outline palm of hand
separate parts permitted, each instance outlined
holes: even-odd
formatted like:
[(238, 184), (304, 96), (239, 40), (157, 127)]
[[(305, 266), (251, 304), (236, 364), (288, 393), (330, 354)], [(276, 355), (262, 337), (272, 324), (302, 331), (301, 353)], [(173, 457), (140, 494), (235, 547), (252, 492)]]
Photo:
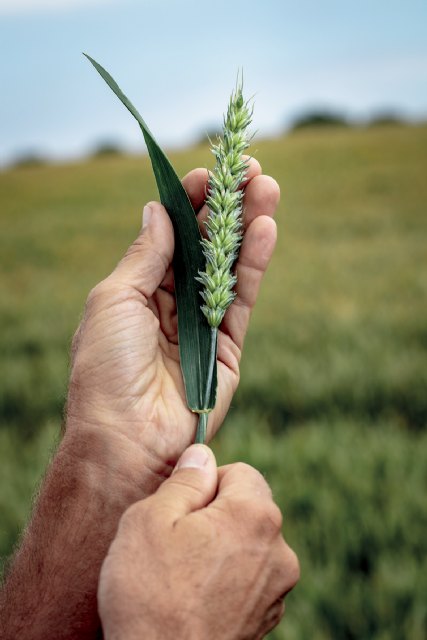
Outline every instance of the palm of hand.
[[(98, 410), (102, 408), (102, 421), (130, 441), (164, 462), (174, 463), (181, 453), (194, 440), (197, 418), (187, 407), (177, 345), (177, 319), (171, 263), (174, 246), (172, 224), (161, 205), (152, 203), (151, 221), (112, 274), (95, 288), (89, 297), (84, 319), (75, 339), (70, 395), (75, 397), (71, 404), (77, 407), (80, 418), (99, 422)], [(278, 187), (272, 179), (260, 175), (259, 165), (252, 160), (250, 180), (246, 188), (245, 202), (246, 230), (239, 260), (236, 268), (238, 277), (237, 298), (225, 316), (218, 339), (218, 386), (216, 406), (209, 419), (208, 440), (212, 437), (224, 418), (238, 383), (240, 353), (251, 309), (255, 301), (261, 278), (271, 256), (275, 241), (275, 226), (271, 218), (278, 202)], [(203, 201), (206, 182), (206, 171), (196, 170), (187, 176), (184, 183), (196, 210)], [(82, 407), (90, 410), (92, 418), (82, 415)], [(207, 214), (203, 205), (198, 215), (200, 220)], [(71, 393), (73, 388), (79, 388), (80, 394)], [(260, 199), (265, 205), (259, 210)]]
[[(164, 457), (173, 460), (193, 441), (198, 417), (188, 409), (180, 364), (177, 340), (177, 318), (174, 294), (160, 287), (147, 302), (133, 287), (121, 286), (105, 281), (93, 291), (89, 304), (88, 318), (83, 325), (78, 338), (78, 354), (75, 360), (78, 366), (80, 378), (84, 377), (85, 395), (89, 394), (96, 399), (96, 404), (109, 412), (109, 422), (114, 423), (116, 430), (123, 430), (128, 438), (138, 444), (143, 436), (145, 443), (153, 437), (162, 448)], [(240, 350), (228, 335), (220, 331), (218, 350), (218, 380), (217, 403), (210, 419), (210, 438), (214, 434), (224, 417), (238, 383)], [(80, 354), (84, 354), (85, 365), (81, 361)], [(96, 311), (89, 307), (97, 307)]]

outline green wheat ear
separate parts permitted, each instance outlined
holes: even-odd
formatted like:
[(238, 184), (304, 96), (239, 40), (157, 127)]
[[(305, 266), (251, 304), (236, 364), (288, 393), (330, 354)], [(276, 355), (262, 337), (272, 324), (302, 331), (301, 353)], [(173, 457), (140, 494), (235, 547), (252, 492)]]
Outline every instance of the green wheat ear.
[(253, 108), (243, 99), (242, 82), (238, 81), (236, 88), (231, 97), (227, 112), (224, 118), (222, 135), (211, 148), (216, 160), (215, 169), (209, 174), (207, 203), (209, 214), (206, 222), (207, 238), (201, 241), (206, 263), (205, 271), (199, 272), (198, 280), (203, 286), (201, 293), (204, 303), (201, 307), (202, 311), (211, 327), (218, 328), (227, 309), (235, 298), (234, 287), (236, 283), (236, 277), (231, 270), (238, 254), (242, 238), (242, 208), (243, 192), (239, 187), (246, 177), (248, 165), (241, 155), (249, 146), (247, 131), (252, 119)]
[[(211, 335), (208, 374), (205, 390), (203, 407), (208, 407), (216, 361), (218, 328), (221, 323), (226, 311), (235, 298), (234, 286), (237, 280), (233, 270), (233, 266), (237, 258), (242, 239), (243, 190), (239, 187), (246, 177), (248, 165), (241, 155), (249, 146), (247, 131), (252, 119), (253, 109), (243, 97), (242, 82), (238, 80), (236, 88), (232, 95), (224, 119), (222, 136), (210, 147), (216, 159), (215, 168), (209, 175), (206, 203), (209, 211), (206, 223), (207, 237), (202, 240), (202, 248), (206, 263), (204, 271), (200, 271), (196, 280), (204, 286), (201, 292), (203, 302), (201, 309), (211, 328)], [(200, 412), (195, 442), (204, 442), (206, 437), (208, 414), (210, 409)]]
[[(153, 136), (143, 118), (109, 73), (91, 57), (85, 55), (110, 88), (139, 124), (148, 149), (161, 200), (174, 224), (176, 239), (174, 257), (175, 291), (178, 315), (179, 353), (188, 409), (199, 415), (196, 442), (204, 442), (206, 437), (208, 415), (215, 405), (217, 381), (216, 361), (218, 328), (228, 307), (235, 297), (233, 288), (237, 280), (232, 270), (242, 239), (242, 224), (241, 220), (243, 192), (239, 188), (246, 176), (248, 167), (241, 155), (249, 145), (246, 134), (253, 112), (242, 96), (242, 82), (238, 80), (224, 119), (223, 136), (211, 147), (216, 159), (215, 170), (209, 175), (207, 239), (202, 240), (198, 224), (188, 196), (175, 170)], [(204, 286), (202, 291), (203, 305), (200, 304), (200, 282)]]

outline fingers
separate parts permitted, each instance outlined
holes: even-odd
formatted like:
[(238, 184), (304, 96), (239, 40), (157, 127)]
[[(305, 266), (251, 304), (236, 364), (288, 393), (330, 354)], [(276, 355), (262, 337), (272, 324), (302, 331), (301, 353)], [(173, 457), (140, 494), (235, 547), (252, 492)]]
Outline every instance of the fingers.
[(217, 496), (209, 508), (218, 509), (229, 512), (232, 521), (246, 535), (253, 535), (256, 539), (267, 540), (272, 540), (280, 534), (282, 523), (281, 512), (273, 501), (271, 490), (264, 478), (258, 471), (248, 465), (242, 463), (238, 463), (220, 470)]
[(161, 287), (157, 289), (148, 305), (156, 316), (159, 318), (161, 329), (169, 341), (177, 345), (178, 343), (178, 321), (175, 296)]
[(222, 513), (226, 512), (230, 515), (234, 528), (239, 530), (243, 536), (258, 540), (260, 544), (266, 543), (269, 550), (271, 564), (270, 568), (269, 585), (266, 596), (272, 600), (267, 601), (268, 607), (279, 598), (283, 598), (295, 585), (299, 578), (299, 563), (295, 552), (287, 545), (282, 536), (282, 516), (280, 510), (273, 500), (270, 488), (264, 478), (258, 471), (246, 464), (239, 463), (218, 468), (218, 491), (215, 500), (209, 505), (208, 509), (219, 509)]
[(196, 168), (188, 173), (182, 180), (182, 183), (187, 193), (196, 214), (203, 205), (205, 200), (208, 180), (208, 170), (203, 168)]
[(228, 512), (235, 527), (240, 530), (243, 535), (249, 536), (269, 544), (274, 540), (278, 540), (281, 535), (282, 517), (280, 510), (273, 500), (271, 490), (264, 478), (258, 471), (245, 464), (238, 463), (219, 470), (219, 482), (217, 495), (214, 501), (209, 505), (208, 509), (218, 510)]
[[(275, 180), (269, 176), (262, 175), (262, 169), (260, 164), (255, 159), (245, 156), (248, 160), (249, 167), (246, 180), (242, 183), (241, 187), (245, 188), (244, 203), (244, 228), (247, 228), (257, 215), (264, 215), (273, 216), (280, 199), (280, 190), (279, 186)], [(208, 185), (208, 172), (206, 169), (198, 168), (188, 173), (183, 179), (182, 183), (189, 197), (195, 211), (198, 212), (198, 219), (203, 231), (203, 227), (202, 222), (206, 220), (208, 210), (205, 204), (206, 192)]]
[[(247, 214), (248, 202), (249, 204), (249, 212), (252, 218), (256, 215), (255, 211), (261, 212), (260, 211), (251, 206), (251, 195), (258, 193), (260, 186), (262, 191), (268, 191), (268, 188), (271, 182), (278, 188), (277, 183), (271, 178), (267, 176), (263, 176), (257, 172), (262, 170), (258, 162), (255, 166), (255, 160), (251, 158), (251, 163), (248, 171), (247, 178), (241, 185), (245, 190), (243, 201), (243, 230), (247, 229)], [(209, 210), (205, 203), (200, 210), (197, 216), (202, 235), (206, 237), (206, 231), (205, 222), (208, 216)], [(255, 184), (250, 190), (249, 187), (253, 183)], [(249, 189), (249, 199), (248, 201), (247, 194)], [(266, 183), (267, 187), (263, 188), (264, 183)], [(273, 214), (274, 210), (273, 208), (271, 215)]]
[(281, 588), (282, 598), (284, 598), (296, 585), (300, 577), (300, 566), (298, 558), (296, 554), (290, 546), (282, 539), (282, 549), (280, 562), (279, 569), (281, 580)]
[[(182, 180), (182, 183), (189, 197), (196, 214), (203, 206), (205, 201), (209, 175), (207, 169), (198, 168), (188, 173)], [(241, 188), (245, 187), (249, 181), (255, 177), (260, 175), (262, 171), (261, 167), (258, 161), (248, 156), (244, 156), (242, 157), (248, 160), (248, 168), (246, 180), (242, 183)]]
[[(256, 547), (262, 558), (262, 566), (269, 569), (263, 574), (264, 580), (261, 587), (262, 597), (261, 607), (265, 607), (265, 615), (259, 629), (259, 635), (254, 636), (260, 638), (277, 625), (283, 614), (284, 609), (283, 600), (285, 596), (296, 584), (300, 575), (298, 558), (282, 537), (282, 517), (279, 509), (273, 500), (270, 488), (262, 475), (253, 468), (245, 464), (239, 463), (218, 468), (218, 491), (215, 500), (208, 506), (207, 511), (218, 508), (221, 514), (228, 513), (231, 523), (231, 530), (239, 535), (241, 540), (256, 540)], [(256, 578), (262, 582), (261, 573)]]
[(172, 224), (166, 211), (160, 203), (150, 201), (144, 209), (143, 225), (140, 235), (131, 246), (110, 277), (135, 288), (146, 298), (151, 297), (164, 278), (172, 259), (174, 248), (174, 237)]
[(145, 502), (151, 502), (151, 508), (163, 517), (173, 522), (196, 510), (201, 509), (210, 503), (217, 491), (217, 468), (215, 458), (211, 450), (206, 445), (193, 445), (185, 450), (178, 462), (171, 477), (162, 484), (156, 493)]
[(259, 175), (249, 182), (245, 190), (244, 203), (244, 229), (246, 230), (254, 219), (258, 216), (268, 216), (273, 217), (280, 200), (280, 188), (278, 184), (272, 177), (265, 175)]
[[(257, 175), (247, 183), (243, 201), (243, 231), (245, 232), (251, 223), (257, 216), (266, 215), (272, 217), (275, 212), (280, 199), (280, 190), (279, 186), (275, 180), (269, 176)], [(201, 209), (197, 217), (200, 225), (202, 234), (206, 236), (206, 231), (204, 223), (208, 215), (208, 208), (205, 204)]]
[[(244, 156), (248, 161), (249, 167), (246, 181), (240, 185), (245, 188), (243, 222), (245, 231), (256, 217), (263, 215), (273, 217), (280, 198), (280, 189), (276, 181), (272, 178), (261, 174), (262, 170), (260, 165), (255, 159)], [(198, 220), (203, 234), (206, 226), (202, 223), (207, 219), (208, 210), (205, 203), (208, 178), (208, 170), (197, 168), (188, 173), (182, 180), (183, 185), (187, 192), (193, 207), (198, 214)], [(161, 287), (173, 293), (174, 287), (172, 270), (168, 269)]]
[(282, 599), (280, 597), (268, 610), (261, 624), (256, 636), (256, 640), (260, 640), (262, 639), (279, 624), (284, 614), (285, 609), (285, 605)]
[[(280, 199), (280, 189), (276, 181), (271, 177), (262, 175), (260, 165), (253, 158), (249, 162), (248, 180), (246, 184), (244, 199), (244, 212), (243, 216), (244, 236), (239, 259), (236, 265), (237, 284), (236, 289), (236, 299), (228, 311), (221, 326), (222, 331), (230, 336), (232, 340), (241, 351), (251, 312), (257, 298), (262, 278), (270, 261), (275, 246), (277, 234), (276, 227), (272, 219)], [(206, 171), (202, 169), (196, 169), (188, 174), (183, 180), (184, 185), (196, 211), (201, 207), (198, 216), (199, 222), (203, 233), (208, 210), (204, 202), (208, 176)], [(221, 354), (221, 343), (218, 350)]]
[(232, 464), (223, 466), (218, 469), (218, 498), (228, 499), (229, 497), (245, 495), (272, 500), (272, 492), (267, 482), (259, 471), (247, 464), (239, 462)]
[(266, 215), (255, 217), (244, 236), (236, 269), (237, 282), (235, 290), (236, 298), (224, 317), (221, 330), (229, 335), (238, 348), (242, 349), (244, 339), (247, 329), (251, 313), (257, 298), (261, 282), (272, 256), (277, 238), (277, 229), (274, 220)]

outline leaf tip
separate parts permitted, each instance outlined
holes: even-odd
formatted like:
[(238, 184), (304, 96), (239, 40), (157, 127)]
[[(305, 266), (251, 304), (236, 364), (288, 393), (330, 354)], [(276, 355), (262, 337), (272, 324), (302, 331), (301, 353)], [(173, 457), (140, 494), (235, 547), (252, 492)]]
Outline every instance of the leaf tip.
[(82, 55), (87, 59), (93, 64), (95, 63), (94, 59), (88, 54), (86, 52), (82, 52)]

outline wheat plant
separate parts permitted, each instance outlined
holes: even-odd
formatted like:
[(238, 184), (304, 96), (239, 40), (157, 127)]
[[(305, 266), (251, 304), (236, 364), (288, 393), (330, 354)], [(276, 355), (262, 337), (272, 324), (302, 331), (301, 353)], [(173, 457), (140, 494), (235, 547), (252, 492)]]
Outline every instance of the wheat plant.
[(176, 303), (177, 307), (180, 362), (185, 388), (187, 406), (194, 413), (199, 414), (196, 442), (205, 442), (208, 417), (215, 405), (217, 386), (217, 348), (218, 330), (227, 309), (235, 297), (234, 289), (236, 278), (233, 269), (242, 239), (242, 210), (243, 194), (241, 186), (244, 181), (248, 167), (242, 155), (249, 145), (247, 132), (252, 116), (252, 108), (242, 97), (242, 83), (239, 79), (231, 97), (224, 120), (222, 136), (212, 146), (212, 151), (216, 159), (215, 168), (209, 175), (206, 201), (209, 212), (206, 224), (206, 238), (202, 237), (193, 207), (172, 164), (158, 144), (143, 118), (109, 73), (97, 62), (85, 54), (100, 75), (126, 108), (138, 122), (148, 149), (161, 200), (173, 222), (175, 237), (175, 248), (173, 260)]
[[(243, 152), (250, 146), (247, 131), (252, 119), (253, 110), (248, 102), (243, 99), (242, 82), (238, 82), (236, 88), (230, 99), (227, 112), (224, 118), (222, 136), (210, 146), (216, 160), (215, 168), (209, 175), (206, 203), (209, 211), (206, 226), (207, 238), (202, 239), (202, 248), (206, 263), (205, 270), (200, 272), (196, 279), (204, 286), (201, 295), (204, 302), (201, 309), (211, 329), (211, 339), (208, 376), (205, 395), (205, 404), (208, 405), (211, 386), (211, 372), (216, 360), (218, 330), (226, 311), (235, 298), (234, 287), (236, 283), (236, 276), (233, 271), (233, 266), (237, 258), (242, 238), (242, 224), (243, 192), (240, 187), (246, 176), (248, 165), (243, 157)], [(201, 411), (196, 436), (196, 442), (204, 442), (206, 437), (207, 413)]]

